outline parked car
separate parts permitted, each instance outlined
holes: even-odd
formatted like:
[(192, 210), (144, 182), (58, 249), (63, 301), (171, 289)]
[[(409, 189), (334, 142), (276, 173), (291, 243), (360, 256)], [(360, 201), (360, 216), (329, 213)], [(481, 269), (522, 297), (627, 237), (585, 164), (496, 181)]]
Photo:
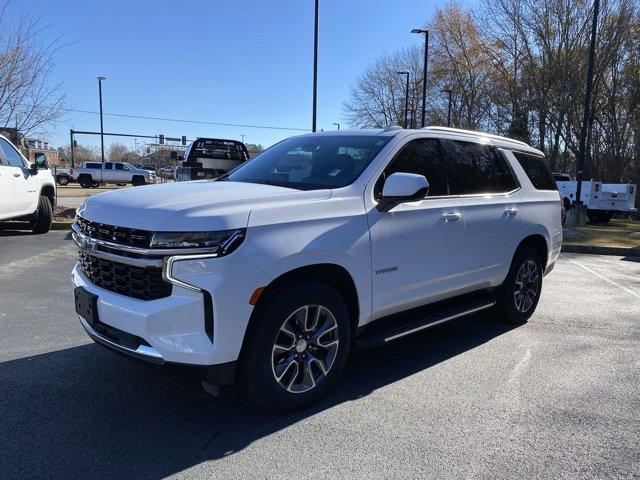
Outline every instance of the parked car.
[(69, 171), (74, 180), (78, 181), (83, 188), (97, 187), (101, 183), (107, 183), (123, 185), (130, 183), (134, 185), (143, 185), (151, 183), (156, 183), (156, 173), (135, 167), (127, 163), (121, 162), (114, 162), (108, 161), (103, 164), (100, 162), (92, 162), (88, 161), (83, 163), (82, 167), (78, 168), (73, 168)]
[(0, 135), (0, 221), (14, 220), (29, 221), (33, 233), (45, 233), (49, 231), (52, 223), (53, 208), (56, 204), (56, 189), (54, 179), (48, 168), (48, 163), (45, 154), (39, 154), (34, 164), (30, 164), (6, 137)]
[(225, 174), (250, 158), (249, 153), (244, 143), (233, 140), (209, 138), (198, 138), (185, 150), (184, 159), (181, 166), (176, 169), (175, 176), (175, 181), (184, 181), (216, 178)]
[(107, 348), (152, 364), (191, 369), (203, 378), (207, 389), (237, 383), (248, 398), (270, 410), (290, 410), (313, 403), (336, 383), (352, 347), (373, 347), (475, 312), (495, 308), (496, 314), (508, 323), (521, 324), (531, 317), (541, 296), (543, 277), (553, 269), (562, 243), (561, 198), (541, 152), (521, 142), (486, 134), (446, 128), (404, 129), (396, 126), (385, 129), (315, 133), (286, 139), (216, 181), (167, 183), (143, 189), (111, 192), (87, 199), (79, 209), (72, 235), (79, 247), (79, 261), (71, 275), (80, 322), (90, 337)]

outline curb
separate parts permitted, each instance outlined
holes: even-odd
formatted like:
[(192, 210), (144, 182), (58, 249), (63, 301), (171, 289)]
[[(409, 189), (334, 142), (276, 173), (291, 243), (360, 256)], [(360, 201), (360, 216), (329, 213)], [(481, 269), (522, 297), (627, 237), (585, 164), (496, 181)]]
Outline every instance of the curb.
[(593, 254), (602, 255), (606, 255), (640, 257), (640, 248), (616, 247), (597, 246), (570, 244), (562, 244), (561, 253)]
[(72, 222), (60, 222), (54, 221), (51, 226), (51, 230), (71, 230)]

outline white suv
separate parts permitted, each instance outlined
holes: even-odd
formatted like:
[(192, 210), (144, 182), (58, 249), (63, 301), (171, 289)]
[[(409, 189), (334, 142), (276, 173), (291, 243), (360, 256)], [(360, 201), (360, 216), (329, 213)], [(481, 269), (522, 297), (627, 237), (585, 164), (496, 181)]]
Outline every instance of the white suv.
[(92, 197), (80, 207), (74, 229), (80, 260), (71, 275), (80, 322), (91, 338), (110, 349), (148, 362), (197, 372), (209, 387), (237, 383), (249, 398), (270, 410), (295, 409), (314, 401), (336, 383), (351, 348), (378, 345), (464, 315), (495, 307), (496, 315), (511, 323), (523, 323), (533, 314), (540, 296), (543, 276), (551, 270), (562, 246), (561, 198), (541, 152), (521, 142), (480, 133), (443, 128), (405, 130), (396, 126), (378, 130), (313, 133), (284, 140), (215, 181), (194, 181), (121, 190)]
[(34, 233), (47, 233), (51, 227), (53, 210), (56, 203), (56, 190), (54, 178), (48, 169), (46, 157), (43, 153), (36, 160), (36, 164), (30, 165), (24, 157), (4, 136), (0, 136), (0, 221), (13, 220), (28, 220)]

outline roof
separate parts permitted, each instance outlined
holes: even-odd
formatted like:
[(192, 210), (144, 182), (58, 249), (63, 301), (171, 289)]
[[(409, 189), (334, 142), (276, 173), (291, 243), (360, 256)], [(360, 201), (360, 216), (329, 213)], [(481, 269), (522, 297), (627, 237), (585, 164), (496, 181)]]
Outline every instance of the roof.
[(440, 126), (431, 126), (420, 129), (404, 129), (397, 125), (391, 125), (383, 129), (334, 130), (328, 131), (323, 131), (305, 134), (309, 136), (318, 135), (324, 136), (337, 135), (361, 136), (362, 135), (371, 135), (394, 136), (402, 133), (408, 135), (418, 133), (433, 133), (446, 138), (464, 139), (465, 137), (475, 140), (483, 140), (495, 146), (518, 150), (539, 155), (543, 155), (543, 153), (524, 142), (506, 137), (488, 133)]

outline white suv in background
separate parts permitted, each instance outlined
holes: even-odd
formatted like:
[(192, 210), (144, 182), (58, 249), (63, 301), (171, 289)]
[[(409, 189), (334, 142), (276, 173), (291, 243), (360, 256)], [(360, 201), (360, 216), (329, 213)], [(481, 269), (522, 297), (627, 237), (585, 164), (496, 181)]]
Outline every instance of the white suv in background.
[(51, 228), (53, 209), (56, 203), (56, 190), (54, 178), (48, 168), (46, 158), (43, 154), (36, 159), (36, 164), (30, 165), (24, 157), (4, 136), (0, 136), (0, 221), (13, 220), (28, 220), (34, 233), (47, 233)]
[(91, 338), (111, 350), (151, 363), (197, 372), (210, 387), (237, 383), (251, 400), (271, 410), (297, 409), (314, 401), (336, 383), (351, 348), (375, 346), (471, 313), (495, 307), (496, 315), (510, 323), (523, 323), (532, 315), (540, 298), (543, 276), (552, 269), (562, 246), (561, 198), (541, 152), (521, 142), (486, 134), (445, 128), (406, 130), (396, 126), (385, 129), (315, 133), (286, 139), (217, 180), (176, 183), (115, 191), (90, 198), (79, 208), (73, 235), (79, 247), (79, 261), (71, 275), (80, 322)]

